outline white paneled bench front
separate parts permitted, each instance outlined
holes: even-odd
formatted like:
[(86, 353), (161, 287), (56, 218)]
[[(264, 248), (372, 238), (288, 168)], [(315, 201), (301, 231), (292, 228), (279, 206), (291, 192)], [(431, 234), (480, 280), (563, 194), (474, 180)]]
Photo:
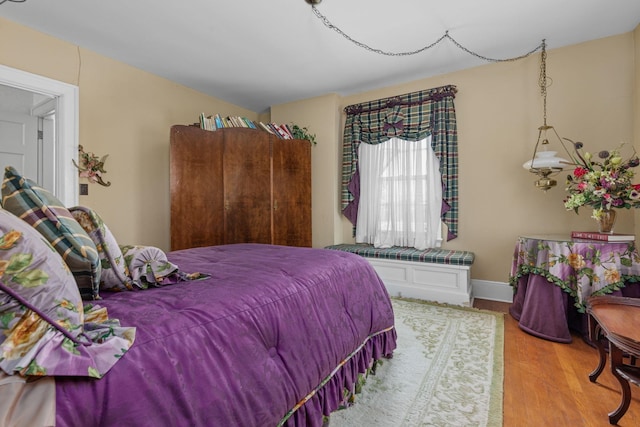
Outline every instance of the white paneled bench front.
[(384, 283), (390, 295), (427, 300), (458, 305), (472, 306), (472, 296), (470, 272), (475, 256), (473, 252), (467, 251), (432, 248), (422, 250), (406, 247), (376, 248), (368, 244), (339, 244), (326, 246), (326, 249), (337, 250), (354, 253), (366, 258), (374, 268)]

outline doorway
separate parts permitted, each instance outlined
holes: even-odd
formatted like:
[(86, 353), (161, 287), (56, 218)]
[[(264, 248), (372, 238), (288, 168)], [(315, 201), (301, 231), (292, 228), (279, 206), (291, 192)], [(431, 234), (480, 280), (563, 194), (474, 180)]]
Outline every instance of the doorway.
[[(23, 71), (0, 65), (0, 84), (7, 90), (1, 93), (17, 93), (34, 100), (29, 114), (20, 114), (19, 120), (35, 121), (36, 137), (41, 136), (48, 139), (29, 144), (24, 162), (27, 166), (24, 174), (48, 189), (67, 207), (78, 205), (78, 174), (72, 160), (77, 160), (78, 150), (78, 87)], [(0, 113), (4, 115), (14, 114), (17, 109), (16, 98), (3, 95), (0, 99)], [(4, 141), (0, 141), (4, 152), (9, 143)], [(8, 130), (5, 126), (5, 131), (15, 133), (17, 130)], [(31, 129), (29, 139), (34, 135)]]

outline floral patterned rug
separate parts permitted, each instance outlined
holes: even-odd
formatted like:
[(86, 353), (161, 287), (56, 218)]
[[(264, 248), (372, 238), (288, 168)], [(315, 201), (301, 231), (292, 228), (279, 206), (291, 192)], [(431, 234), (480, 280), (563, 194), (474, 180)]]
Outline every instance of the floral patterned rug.
[(347, 409), (338, 411), (330, 416), (330, 427), (350, 427), (479, 426), (502, 426), (504, 362), (503, 358), (504, 336), (504, 314), (496, 312), (435, 304), (414, 300), (393, 298), (398, 338), (398, 346), (392, 359), (384, 361), (375, 374), (369, 376), (361, 394), (357, 394), (355, 403)]

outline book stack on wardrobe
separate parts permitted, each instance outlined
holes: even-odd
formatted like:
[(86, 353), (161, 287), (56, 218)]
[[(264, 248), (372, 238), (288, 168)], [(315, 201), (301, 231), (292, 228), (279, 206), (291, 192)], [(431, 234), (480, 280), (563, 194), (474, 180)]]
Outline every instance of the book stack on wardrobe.
[(266, 123), (253, 121), (245, 117), (237, 116), (222, 116), (218, 114), (207, 116), (201, 112), (199, 120), (199, 127), (204, 130), (214, 131), (219, 129), (232, 128), (246, 128), (263, 130), (272, 134), (281, 139), (295, 139), (290, 127), (286, 124)]

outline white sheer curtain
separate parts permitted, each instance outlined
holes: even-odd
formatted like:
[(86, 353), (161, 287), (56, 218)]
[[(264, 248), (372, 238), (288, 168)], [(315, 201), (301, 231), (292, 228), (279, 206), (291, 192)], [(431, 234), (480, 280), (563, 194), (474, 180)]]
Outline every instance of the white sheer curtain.
[(440, 217), (442, 197), (442, 187), (438, 161), (431, 146), (431, 136), (419, 141), (405, 141), (397, 138), (378, 144), (361, 143), (359, 149), (360, 194), (356, 232), (356, 242), (372, 244), (376, 247), (383, 248), (394, 246), (414, 247), (420, 249), (440, 246), (442, 241), (442, 230)]

